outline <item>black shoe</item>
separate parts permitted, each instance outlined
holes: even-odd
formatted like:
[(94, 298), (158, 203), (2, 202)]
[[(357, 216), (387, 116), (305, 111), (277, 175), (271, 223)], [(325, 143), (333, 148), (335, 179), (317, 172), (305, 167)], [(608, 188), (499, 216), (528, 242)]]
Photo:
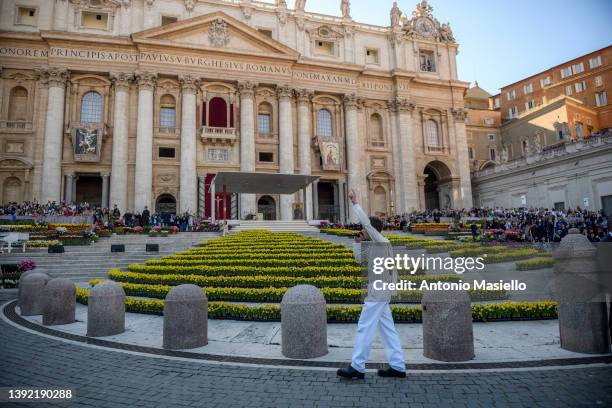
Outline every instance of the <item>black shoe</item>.
[(365, 375), (362, 373), (356, 370), (350, 365), (348, 367), (339, 369), (337, 371), (337, 375), (344, 378), (353, 379), (364, 379)]
[(401, 371), (393, 369), (394, 368), (389, 367), (389, 368), (385, 370), (379, 369), (378, 371), (378, 375), (382, 377), (388, 377), (405, 378), (406, 376), (406, 372)]

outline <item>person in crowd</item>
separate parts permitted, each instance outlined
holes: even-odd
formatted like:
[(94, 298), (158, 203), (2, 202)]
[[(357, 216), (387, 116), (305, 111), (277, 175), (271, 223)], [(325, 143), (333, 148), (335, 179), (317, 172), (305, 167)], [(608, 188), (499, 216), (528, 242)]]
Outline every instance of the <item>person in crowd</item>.
[(148, 208), (148, 206), (145, 206), (143, 212), (142, 210), (141, 219), (141, 224), (144, 228), (145, 227), (149, 226), (150, 220), (150, 212)]

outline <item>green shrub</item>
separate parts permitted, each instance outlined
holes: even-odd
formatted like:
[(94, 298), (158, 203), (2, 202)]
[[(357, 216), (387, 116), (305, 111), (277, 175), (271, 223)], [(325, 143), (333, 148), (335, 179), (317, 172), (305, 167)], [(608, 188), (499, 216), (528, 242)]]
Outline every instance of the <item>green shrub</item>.
[(516, 270), (525, 270), (538, 269), (550, 267), (554, 266), (555, 260), (550, 256), (537, 256), (539, 257), (524, 260), (516, 262)]

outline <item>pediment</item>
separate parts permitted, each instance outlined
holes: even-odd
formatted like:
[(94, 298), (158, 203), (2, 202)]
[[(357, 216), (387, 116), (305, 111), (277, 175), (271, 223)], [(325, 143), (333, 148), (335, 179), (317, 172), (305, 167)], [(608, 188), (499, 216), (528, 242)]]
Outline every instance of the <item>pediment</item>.
[(222, 12), (216, 12), (205, 15), (146, 30), (132, 35), (132, 40), (136, 43), (169, 47), (197, 49), (229, 53), (248, 54), (266, 57), (272, 57), (296, 60), (299, 54), (294, 50), (267, 36), (247, 25)]

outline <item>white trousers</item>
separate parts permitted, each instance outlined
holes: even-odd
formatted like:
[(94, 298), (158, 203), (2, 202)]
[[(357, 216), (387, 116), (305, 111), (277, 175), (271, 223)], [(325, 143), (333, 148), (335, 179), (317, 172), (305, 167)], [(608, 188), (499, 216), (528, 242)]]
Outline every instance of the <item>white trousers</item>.
[(352, 358), (351, 366), (359, 372), (365, 372), (365, 365), (368, 359), (370, 348), (378, 327), (380, 334), (390, 366), (396, 370), (405, 372), (405, 363), (399, 337), (396, 330), (388, 302), (370, 302), (366, 301), (360, 315)]

